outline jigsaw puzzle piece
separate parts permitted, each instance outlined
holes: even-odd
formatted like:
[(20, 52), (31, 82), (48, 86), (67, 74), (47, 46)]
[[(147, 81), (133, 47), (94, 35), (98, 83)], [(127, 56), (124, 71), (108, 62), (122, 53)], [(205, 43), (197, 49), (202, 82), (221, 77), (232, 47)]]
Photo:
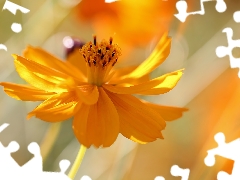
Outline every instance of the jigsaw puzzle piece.
[(170, 171), (173, 176), (180, 176), (183, 178), (180, 180), (188, 180), (190, 171), (189, 169), (183, 169), (178, 166), (179, 165), (174, 165), (171, 167), (171, 171)]
[(16, 152), (19, 148), (19, 144), (17, 142), (13, 141), (12, 142), (11, 141), (7, 147), (4, 147), (1, 142), (0, 143), (0, 160), (1, 158), (0, 165), (0, 170), (4, 172), (8, 172), (9, 173), (13, 171), (19, 171), (20, 167), (16, 161), (12, 158), (11, 153)]
[[(155, 180), (165, 180), (165, 178), (161, 176), (158, 176), (153, 179)], [(80, 180), (82, 180), (81, 178)]]
[(42, 172), (43, 168), (42, 162), (42, 158), (39, 145), (35, 142), (33, 142), (28, 145), (28, 151), (35, 156), (31, 159), (21, 167), (21, 170), (25, 172), (36, 173)]
[[(228, 42), (228, 47), (220, 46), (216, 48), (216, 55), (221, 58), (222, 57), (226, 56), (227, 55), (229, 56), (230, 62), (230, 67), (233, 68), (240, 68), (240, 58), (235, 58), (232, 53), (232, 50), (237, 47), (240, 47), (240, 39), (238, 40), (234, 40), (232, 39), (233, 35), (233, 31), (232, 29), (228, 27), (228, 28), (223, 29), (222, 33), (223, 32), (226, 33)], [(240, 70), (238, 74), (238, 75), (240, 79)]]
[(240, 23), (240, 11), (236, 11), (233, 16), (235, 22)]
[(7, 47), (3, 44), (0, 44), (0, 51), (2, 49), (6, 51), (7, 51)]
[[(173, 165), (171, 168), (170, 173), (171, 171), (171, 175), (176, 177), (180, 176), (182, 177), (181, 180), (188, 180), (190, 172), (190, 170), (188, 169), (183, 169), (181, 168), (177, 165)], [(165, 178), (161, 176), (156, 176), (154, 180), (165, 180)]]
[(216, 6), (215, 7), (218, 12), (221, 13), (225, 11), (226, 11), (227, 7), (225, 2), (223, 1), (225, 0), (217, 0)]
[[(83, 176), (82, 176), (80, 180), (92, 180), (89, 176), (85, 175)], [(162, 179), (156, 179), (156, 178), (153, 180), (166, 180), (164, 178)]]
[[(215, 163), (215, 156), (218, 152), (217, 153), (218, 148), (214, 148), (216, 149), (209, 150), (207, 153), (209, 154), (205, 157), (204, 162), (207, 166), (213, 166)], [(217, 145), (224, 145), (225, 143), (225, 137), (223, 133), (217, 133), (214, 137), (215, 141), (219, 144)]]
[[(204, 15), (205, 13), (204, 2), (215, 1), (215, 0), (200, 0), (201, 9), (199, 11), (191, 12), (188, 13), (187, 10), (187, 6), (188, 8), (187, 2), (183, 0), (181, 0), (176, 3), (176, 9), (178, 10), (178, 14), (173, 15), (181, 21), (181, 22), (185, 22), (186, 18), (190, 15), (196, 15), (194, 14)], [(226, 12), (227, 7), (225, 2), (223, 1), (225, 0), (216, 0), (217, 1), (216, 4), (215, 9), (220, 13), (224, 12), (225, 10)]]
[(229, 159), (234, 160), (238, 157), (238, 153), (240, 152), (240, 139), (237, 139), (228, 143), (225, 143), (225, 137), (223, 133), (217, 133), (214, 138), (216, 139), (214, 140), (218, 143), (218, 147), (207, 151), (208, 154), (206, 158), (205, 159), (206, 165), (214, 163), (213, 161), (213, 157), (216, 155), (218, 155)]
[(176, 9), (178, 10), (178, 14), (173, 15), (182, 22), (185, 22), (186, 19), (189, 15), (189, 13), (187, 13), (187, 6), (188, 8), (187, 3), (186, 1), (178, 1), (176, 4)]
[(63, 173), (64, 174), (69, 167), (70, 165), (70, 161), (68, 160), (61, 160), (59, 164), (60, 169), (60, 173)]
[(225, 137), (223, 133), (217, 133), (214, 138), (218, 145), (218, 147), (207, 151), (208, 154), (204, 160), (205, 164), (208, 166), (213, 166), (215, 163), (215, 155), (218, 155), (234, 161), (234, 165), (233, 167), (232, 174), (231, 175), (225, 172), (221, 171), (218, 173), (217, 178), (219, 180), (236, 180), (240, 179), (240, 170), (239, 172), (240, 166), (240, 158), (239, 154), (240, 150), (240, 138), (239, 138), (228, 143), (225, 143)]
[(68, 169), (70, 165), (70, 161), (66, 160), (62, 160), (59, 162), (60, 172), (44, 172), (46, 171), (42, 172), (41, 176), (43, 180), (44, 179), (51, 180), (53, 179), (64, 180), (71, 180), (65, 173), (67, 169)]
[(2, 10), (6, 10), (5, 9), (9, 10), (12, 14), (16, 15), (16, 11), (19, 10), (23, 13), (27, 13), (31, 11), (30, 10), (21, 6), (11, 2), (11, 1), (6, 0), (5, 2)]
[(231, 177), (232, 176), (227, 173), (222, 171), (220, 171), (217, 176), (217, 180), (236, 180), (231, 178)]
[[(0, 128), (0, 133), (10, 125), (7, 123), (5, 123), (1, 125)], [(0, 50), (2, 46), (1, 45), (3, 44), (0, 44)], [(6, 50), (7, 52), (7, 49)]]
[[(60, 172), (43, 172), (42, 158), (40, 149), (39, 145), (35, 142), (30, 143), (28, 146), (28, 150), (30, 153), (34, 155), (35, 156), (22, 166), (17, 165), (19, 164), (11, 157), (11, 153), (18, 151), (20, 146), (17, 142), (13, 141), (9, 143), (7, 147), (4, 147), (0, 141), (0, 145), (0, 179), (9, 180), (21, 179), (28, 180), (51, 180), (55, 179), (62, 180), (71, 180), (65, 173), (68, 168), (69, 168), (70, 164), (69, 160), (64, 160), (60, 161), (59, 166), (60, 168)], [(0, 127), (0, 132), (2, 132), (9, 124), (6, 123), (2, 125)]]

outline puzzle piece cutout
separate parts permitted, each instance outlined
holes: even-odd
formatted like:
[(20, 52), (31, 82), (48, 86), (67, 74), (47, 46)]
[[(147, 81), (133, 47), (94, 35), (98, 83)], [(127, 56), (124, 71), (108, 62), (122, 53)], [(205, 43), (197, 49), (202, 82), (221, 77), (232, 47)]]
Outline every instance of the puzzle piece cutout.
[[(34, 155), (35, 156), (22, 166), (18, 166), (20, 165), (12, 158), (11, 153), (13, 153), (19, 150), (19, 145), (17, 142), (13, 141), (9, 143), (7, 147), (4, 147), (0, 141), (0, 145), (0, 179), (9, 180), (14, 180), (19, 179), (30, 180), (34, 179), (35, 180), (51, 180), (55, 179), (62, 180), (71, 180), (65, 173), (69, 166), (70, 166), (70, 162), (67, 160), (62, 160), (60, 161), (59, 166), (61, 171), (59, 172), (47, 172), (43, 171), (42, 160), (40, 149), (39, 145), (37, 143), (33, 142), (28, 145), (28, 151)], [(0, 127), (0, 132), (2, 132), (9, 124), (6, 123), (2, 125)]]
[(0, 51), (2, 49), (6, 51), (7, 51), (7, 47), (3, 44), (0, 44)]
[(27, 13), (31, 11), (30, 10), (21, 6), (11, 2), (11, 1), (6, 0), (2, 10), (6, 10), (5, 9), (9, 10), (12, 14), (16, 15), (16, 11), (19, 10), (23, 13)]
[[(30, 12), (30, 10), (21, 6), (11, 2), (11, 1), (6, 0), (2, 9), (3, 10), (7, 10), (11, 12), (12, 14), (16, 15), (17, 10), (21, 11), (22, 13), (26, 13)], [(14, 23), (16, 22), (12, 23), (11, 28), (13, 32), (18, 33), (22, 31), (22, 25), (18, 23)]]
[[(21, 11), (21, 12), (26, 14), (26, 13), (30, 12), (30, 10), (21, 6), (11, 2), (11, 1), (6, 0), (2, 9), (3, 10), (7, 10), (11, 12), (12, 14), (16, 15), (17, 10)], [(18, 33), (22, 31), (22, 25), (18, 23), (14, 22), (13, 24), (12, 22), (11, 28), (13, 32)], [(0, 51), (1, 49), (7, 51), (7, 49), (6, 45), (2, 44), (0, 44)]]
[(194, 14), (204, 15), (205, 13), (205, 11), (203, 3), (205, 2), (212, 1), (216, 1), (216, 4), (215, 9), (220, 13), (224, 12), (225, 10), (226, 12), (227, 7), (225, 2), (223, 1), (225, 0), (200, 0), (200, 3), (201, 7), (200, 11), (190, 12), (188, 14), (187, 9), (188, 6), (186, 1), (182, 0), (181, 0), (176, 3), (176, 9), (178, 10), (178, 14), (173, 15), (182, 22), (185, 22), (186, 18), (190, 15), (196, 15)]
[[(177, 165), (173, 165), (171, 168), (170, 173), (171, 171), (171, 175), (176, 177), (180, 176), (182, 177), (181, 180), (188, 180), (190, 172), (190, 170), (188, 169), (183, 169), (181, 168)], [(165, 178), (161, 176), (157, 176), (154, 180), (165, 180)]]
[(105, 3), (110, 3), (120, 1), (118, 0), (105, 0)]
[[(233, 35), (233, 30), (230, 28), (228, 27), (224, 29), (223, 30), (222, 32), (226, 33), (227, 38), (228, 42), (228, 47), (222, 46), (217, 47), (216, 50), (216, 55), (220, 58), (221, 58), (228, 55), (230, 60), (230, 67), (233, 68), (240, 68), (240, 56), (239, 58), (235, 58), (232, 53), (233, 48), (237, 48), (236, 47), (240, 48), (240, 39), (234, 40), (232, 39)], [(240, 11), (238, 11), (234, 13), (233, 18), (235, 22), (240, 23)], [(240, 78), (240, 71), (239, 69), (238, 77)]]
[(5, 123), (1, 125), (0, 128), (0, 133), (10, 125), (7, 123)]
[(83, 176), (82, 177), (80, 180), (92, 180), (89, 176), (85, 175)]
[(232, 170), (232, 174), (231, 175), (223, 171), (220, 171), (217, 176), (217, 179), (220, 180), (239, 180), (240, 178), (240, 154), (239, 156), (240, 148), (240, 138), (239, 138), (228, 143), (225, 143), (225, 136), (224, 134), (220, 132), (215, 135), (214, 138), (218, 145), (218, 147), (207, 151), (208, 154), (204, 160), (204, 163), (208, 166), (213, 166), (215, 163), (215, 155), (217, 155), (230, 159), (234, 161), (234, 166)]

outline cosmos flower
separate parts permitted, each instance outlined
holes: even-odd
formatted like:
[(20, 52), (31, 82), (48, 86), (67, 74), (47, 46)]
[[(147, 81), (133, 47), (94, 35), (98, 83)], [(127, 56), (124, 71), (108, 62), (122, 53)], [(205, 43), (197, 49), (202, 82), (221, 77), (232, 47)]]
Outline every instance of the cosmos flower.
[(29, 46), (24, 52), (24, 56), (13, 55), (15, 67), (21, 78), (31, 85), (20, 85), (7, 82), (0, 83), (4, 87), (4, 91), (10, 96), (18, 100), (29, 101), (44, 101), (27, 115), (28, 119), (33, 116), (48, 122), (59, 122), (74, 117), (72, 126), (76, 137), (80, 143), (87, 147), (93, 145), (96, 147), (110, 147), (116, 139), (119, 133), (132, 140), (139, 143), (145, 143), (154, 141), (159, 138), (163, 138), (161, 132), (166, 126), (166, 121), (171, 121), (182, 116), (182, 112), (187, 110), (185, 108), (171, 107), (158, 105), (143, 101), (131, 94), (150, 95), (156, 95), (165, 93), (174, 88), (182, 75), (182, 70), (175, 71), (150, 80), (148, 75), (163, 62), (169, 54), (171, 39), (165, 34), (161, 39), (152, 53), (143, 63), (138, 66), (117, 69), (113, 68), (122, 52), (116, 43), (115, 45), (112, 38), (108, 41), (104, 40), (98, 43), (95, 35), (94, 41), (86, 44), (78, 51), (74, 51), (69, 57), (67, 61), (62, 61), (50, 54), (39, 48)]

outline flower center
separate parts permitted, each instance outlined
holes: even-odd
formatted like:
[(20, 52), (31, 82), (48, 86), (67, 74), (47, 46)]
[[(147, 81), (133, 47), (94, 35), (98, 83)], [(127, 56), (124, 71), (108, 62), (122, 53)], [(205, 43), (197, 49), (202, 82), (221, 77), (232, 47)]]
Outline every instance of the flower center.
[(93, 43), (91, 42), (85, 44), (80, 50), (80, 52), (83, 56), (85, 60), (87, 68), (88, 80), (89, 83), (94, 84), (98, 86), (100, 86), (106, 82), (107, 82), (109, 78), (108, 76), (112, 68), (116, 63), (121, 53), (120, 49), (117, 44), (112, 44), (113, 38), (112, 40), (111, 36), (109, 42), (103, 40), (99, 43), (97, 42), (96, 37), (95, 35)]

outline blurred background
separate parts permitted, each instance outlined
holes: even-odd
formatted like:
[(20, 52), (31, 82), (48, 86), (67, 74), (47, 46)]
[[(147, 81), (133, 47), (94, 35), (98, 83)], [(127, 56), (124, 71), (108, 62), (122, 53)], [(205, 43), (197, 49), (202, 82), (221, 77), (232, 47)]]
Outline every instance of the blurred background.
[[(119, 44), (123, 54), (117, 66), (121, 67), (141, 63), (151, 52), (163, 33), (167, 30), (172, 38), (171, 53), (165, 62), (153, 72), (152, 77), (185, 67), (184, 75), (176, 87), (169, 93), (158, 96), (140, 97), (146, 100), (159, 104), (173, 106), (188, 107), (189, 111), (185, 113), (182, 118), (168, 123), (163, 133), (165, 139), (144, 145), (137, 144), (120, 135), (115, 143), (110, 148), (97, 149), (92, 147), (87, 151), (76, 179), (80, 179), (84, 175), (88, 175), (94, 180), (153, 180), (158, 176), (163, 176), (167, 180), (180, 180), (182, 177), (173, 177), (170, 173), (171, 166), (175, 164), (182, 168), (190, 168), (190, 174), (189, 179), (198, 179), (215, 180), (218, 172), (222, 170), (231, 173), (234, 161), (216, 155), (216, 164), (212, 167), (208, 167), (203, 163), (208, 150), (218, 146), (213, 137), (217, 132), (223, 132), (226, 137), (226, 143), (240, 137), (240, 80), (238, 76), (238, 69), (230, 69), (229, 64), (229, 57), (218, 58), (214, 50), (219, 46), (228, 46), (226, 34), (221, 31), (228, 26), (233, 29), (233, 39), (240, 39), (240, 25), (233, 20), (233, 13), (240, 10), (240, 0), (225, 0), (228, 9), (221, 14), (215, 10), (216, 1), (204, 2), (205, 15), (189, 15), (183, 24), (173, 15), (178, 13), (175, 0), (122, 0), (117, 2), (107, 3), (102, 0), (12, 0), (12, 2), (29, 9), (29, 13), (24, 14), (19, 11), (15, 15), (7, 10), (0, 11), (0, 44), (7, 45), (7, 51), (0, 49), (0, 81), (5, 81), (23, 84), (26, 83), (18, 75), (15, 70), (11, 54), (21, 54), (27, 45), (39, 46), (65, 61), (67, 54), (67, 48), (71, 48), (73, 39), (78, 39), (82, 43), (92, 40), (92, 35), (96, 34), (99, 39), (107, 39), (112, 36), (114, 42)], [(27, 150), (28, 143), (37, 142), (41, 147), (43, 159), (43, 167), (45, 171), (59, 171), (59, 160), (68, 159), (73, 163), (80, 146), (73, 134), (71, 126), (72, 120), (52, 125), (35, 118), (26, 121), (26, 114), (36, 107), (39, 103), (17, 101), (7, 96), (0, 87), (0, 124), (7, 123), (11, 125), (0, 134), (2, 144), (6, 146), (15, 139), (20, 145), (20, 150), (11, 155), (21, 166), (33, 157)], [(188, 12), (200, 11), (200, 0), (188, 1)], [(11, 29), (13, 21), (22, 25), (22, 32), (14, 33)], [(236, 58), (240, 58), (240, 48), (235, 48), (232, 55)], [(5, 0), (0, 0), (0, 9), (4, 6)]]

